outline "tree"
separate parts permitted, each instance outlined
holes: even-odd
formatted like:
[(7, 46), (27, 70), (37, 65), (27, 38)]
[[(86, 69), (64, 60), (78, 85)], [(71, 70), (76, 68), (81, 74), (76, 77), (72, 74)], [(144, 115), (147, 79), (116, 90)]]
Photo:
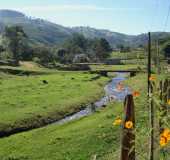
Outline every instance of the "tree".
[(77, 33), (73, 34), (73, 37), (71, 41), (72, 41), (73, 45), (74, 45), (80, 48), (84, 51), (86, 51), (87, 47), (88, 40), (83, 36), (83, 35)]
[(75, 56), (75, 55), (82, 54), (87, 54), (87, 50), (88, 46), (87, 47), (88, 41), (83, 35), (76, 33), (70, 38), (71, 39), (66, 40), (62, 47), (63, 47), (63, 48), (66, 52), (65, 51), (64, 59), (62, 59), (64, 63), (69, 63), (73, 62), (73, 60)]
[(0, 46), (0, 52), (6, 51), (5, 50), (4, 48), (1, 44)]
[(119, 45), (117, 46), (120, 50), (120, 52), (130, 52), (131, 50), (130, 46)]
[(6, 39), (8, 43), (8, 49), (12, 52), (14, 60), (16, 61), (16, 65), (20, 64), (19, 63), (19, 61), (23, 52), (23, 49), (25, 45), (27, 36), (24, 31), (22, 27), (20, 26), (12, 26), (10, 27), (6, 27), (5, 30), (4, 36)]
[(170, 58), (170, 43), (168, 43), (164, 46), (163, 51), (166, 58)]
[(39, 59), (41, 64), (43, 65), (47, 65), (49, 63), (54, 61), (54, 53), (53, 55), (51, 49), (47, 46), (41, 45), (39, 45), (33, 48), (33, 55), (34, 59), (37, 58)]
[(22, 49), (22, 54), (20, 55), (20, 59), (25, 61), (29, 61), (33, 59), (33, 51), (34, 53), (33, 47), (28, 45), (24, 45)]
[(99, 60), (103, 60), (109, 57), (110, 54), (112, 50), (111, 47), (106, 39), (102, 38), (100, 39), (98, 39), (94, 40), (94, 42), (93, 49), (95, 53), (97, 58), (99, 58)]
[(55, 55), (55, 60), (57, 60), (61, 63), (65, 63), (65, 57), (67, 53), (67, 52), (64, 48), (60, 48), (58, 49), (57, 49), (56, 53), (54, 52), (55, 53), (54, 57)]
[[(94, 61), (102, 60), (101, 61), (107, 58), (110, 54), (112, 50), (107, 40), (103, 38), (99, 39), (88, 39), (86, 38), (82, 35), (78, 34), (74, 34), (69, 40), (65, 41), (65, 42), (62, 47), (65, 51), (64, 57), (62, 57), (62, 61), (63, 59), (65, 63), (69, 63), (73, 62), (73, 59), (75, 62), (75, 58), (79, 57), (79, 59), (83, 59), (83, 62), (86, 58), (86, 60), (93, 62)], [(86, 57), (85, 59), (84, 59), (81, 57)]]

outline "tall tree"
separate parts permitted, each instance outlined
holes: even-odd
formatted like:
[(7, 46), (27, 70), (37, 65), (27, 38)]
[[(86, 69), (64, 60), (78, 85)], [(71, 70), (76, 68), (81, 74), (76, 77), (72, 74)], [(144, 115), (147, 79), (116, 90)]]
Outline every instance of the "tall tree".
[(93, 49), (95, 53), (97, 58), (99, 58), (99, 60), (103, 60), (107, 58), (107, 56), (108, 58), (112, 50), (111, 47), (106, 39), (102, 38), (100, 39), (98, 39), (94, 40), (94, 44)]
[(79, 54), (86, 54), (87, 49), (87, 45), (88, 41), (83, 35), (76, 33), (70, 38), (71, 39), (66, 40), (62, 47), (63, 47), (66, 52), (65, 57), (64, 55), (65, 62), (69, 62), (68, 63), (72, 62), (75, 56)]
[(103, 38), (99, 39), (88, 39), (83, 36), (84, 35), (78, 34), (74, 34), (73, 37), (72, 37), (63, 44), (63, 46), (62, 46), (65, 51), (65, 54), (63, 58), (65, 61), (69, 63), (73, 61), (74, 58), (80, 57), (84, 56), (85, 57), (91, 61), (101, 61), (107, 58), (110, 54), (112, 50), (111, 47), (106, 39)]
[(4, 50), (4, 48), (1, 44), (0, 46), (0, 52), (3, 52)]
[(12, 52), (14, 60), (16, 61), (16, 65), (20, 64), (19, 63), (19, 61), (21, 57), (21, 55), (23, 51), (23, 49), (25, 45), (27, 36), (24, 31), (22, 27), (20, 26), (12, 26), (10, 27), (6, 27), (5, 30), (4, 36), (6, 39), (8, 43), (8, 49)]

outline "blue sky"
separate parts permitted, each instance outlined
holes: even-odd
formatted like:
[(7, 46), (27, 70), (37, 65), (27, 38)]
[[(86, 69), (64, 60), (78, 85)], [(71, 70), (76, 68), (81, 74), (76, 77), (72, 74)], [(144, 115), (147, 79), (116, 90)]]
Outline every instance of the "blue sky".
[[(107, 29), (118, 32), (129, 34), (137, 34), (144, 33), (150, 31), (163, 31), (164, 29), (166, 19), (168, 12), (168, 8), (170, 5), (170, 0), (7, 0), (3, 0), (0, 5), (0, 9), (11, 9), (21, 11), (29, 16), (46, 19), (61, 25), (68, 26), (88, 26), (103, 29)], [(170, 16), (167, 24), (166, 31), (170, 31)]]

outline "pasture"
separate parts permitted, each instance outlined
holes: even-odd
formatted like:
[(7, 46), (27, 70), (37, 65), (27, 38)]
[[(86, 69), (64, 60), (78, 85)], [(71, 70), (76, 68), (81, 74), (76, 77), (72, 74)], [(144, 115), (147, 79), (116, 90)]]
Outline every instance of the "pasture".
[(8, 132), (16, 128), (24, 127), (28, 128), (41, 126), (44, 123), (48, 123), (51, 121), (60, 119), (81, 109), (87, 104), (94, 102), (100, 98), (104, 94), (103, 89), (104, 85), (108, 82), (108, 78), (99, 77), (98, 79), (94, 80), (92, 79), (97, 75), (84, 72), (57, 72), (52, 74), (32, 76), (17, 76), (2, 74), (1, 72), (0, 79), (0, 93), (1, 91), (0, 108), (1, 115), (0, 122), (0, 131), (4, 131)]
[[(95, 157), (100, 160), (117, 160), (120, 155), (120, 150), (119, 146), (121, 138), (120, 136), (121, 128), (120, 126), (113, 126), (112, 124), (115, 118), (119, 116), (123, 118), (123, 103), (116, 102), (109, 105), (105, 108), (88, 117), (83, 118), (63, 125), (58, 126), (54, 124), (40, 129), (36, 129), (28, 132), (22, 133), (15, 135), (6, 138), (0, 139), (0, 158), (6, 160), (6, 159), (31, 160), (38, 160), (42, 159), (47, 160), (68, 160), (66, 159), (75, 160), (83, 160), (92, 159)], [(135, 99), (137, 120), (137, 136), (140, 136), (137, 140), (137, 150), (139, 160), (144, 160), (148, 155), (146, 146), (148, 145), (148, 137), (143, 133), (147, 133), (148, 129), (147, 127), (148, 120), (147, 116), (146, 93), (146, 75), (140, 74), (135, 77), (128, 80), (125, 83), (135, 90), (140, 90), (141, 96)]]

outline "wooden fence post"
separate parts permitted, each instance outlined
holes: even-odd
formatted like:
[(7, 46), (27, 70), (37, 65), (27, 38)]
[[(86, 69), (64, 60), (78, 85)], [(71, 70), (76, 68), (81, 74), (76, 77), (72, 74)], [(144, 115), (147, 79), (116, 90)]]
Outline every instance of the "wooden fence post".
[[(125, 99), (124, 104), (125, 116), (123, 124), (122, 140), (121, 149), (121, 160), (135, 160), (135, 135), (134, 131), (135, 123), (135, 109), (134, 105), (133, 96), (131, 95), (127, 95)], [(132, 121), (133, 123), (133, 127), (131, 129), (127, 129), (125, 126), (125, 123), (128, 121)]]
[(169, 101), (170, 98), (170, 78), (168, 81), (168, 86), (167, 97)]
[(170, 90), (169, 86), (170, 88), (170, 83), (168, 79), (164, 79), (166, 80), (163, 82), (161, 80), (160, 85), (160, 98), (162, 102), (162, 104), (160, 108), (160, 114), (161, 112), (160, 117), (159, 123), (160, 127), (160, 133), (162, 133), (162, 130), (163, 132), (165, 126), (164, 125), (164, 119), (167, 115), (168, 110), (167, 105), (167, 103), (166, 105), (168, 99), (170, 95)]
[[(162, 124), (163, 126), (162, 118), (162, 106), (160, 106), (159, 111), (161, 113), (159, 119), (159, 126), (160, 130), (159, 128), (160, 132), (161, 134), (163, 130), (163, 128)], [(163, 82), (161, 79), (160, 83), (160, 87), (159, 85), (160, 91), (160, 99), (162, 103), (163, 99)]]

